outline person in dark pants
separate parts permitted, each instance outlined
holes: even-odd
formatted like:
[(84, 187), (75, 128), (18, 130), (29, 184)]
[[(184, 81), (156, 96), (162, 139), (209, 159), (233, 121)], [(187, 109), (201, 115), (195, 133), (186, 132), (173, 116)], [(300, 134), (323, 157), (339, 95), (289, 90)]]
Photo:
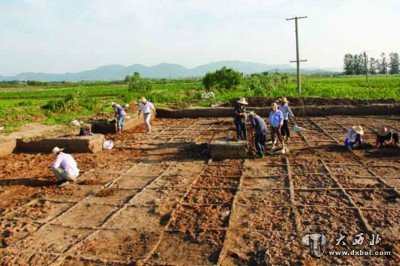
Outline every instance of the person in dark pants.
[(379, 148), (381, 148), (387, 145), (389, 145), (398, 146), (399, 142), (399, 137), (398, 133), (392, 132), (393, 131), (387, 128), (388, 127), (383, 126), (377, 130), (376, 146)]
[(255, 137), (254, 135), (255, 141), (255, 146), (257, 151), (257, 155), (261, 158), (265, 156), (265, 149), (266, 137), (267, 127), (264, 121), (261, 117), (257, 115), (253, 112), (249, 112), (248, 117), (249, 115), (250, 122), (251, 124), (255, 130)]
[(285, 143), (283, 138), (281, 134), (281, 129), (283, 125), (283, 123), (284, 117), (282, 112), (278, 109), (278, 105), (275, 102), (271, 104), (271, 109), (272, 109), (269, 116), (269, 120), (271, 132), (272, 143), (272, 150), (274, 150), (278, 138), (279, 141), (282, 145), (282, 149), (285, 148)]
[(286, 97), (283, 97), (279, 100), (280, 104), (279, 109), (283, 114), (284, 118), (283, 123), (281, 130), (281, 136), (285, 138), (287, 143), (289, 143), (290, 139), (290, 130), (288, 124), (290, 119), (294, 122), (296, 123), (295, 118), (295, 117), (288, 104), (289, 104), (289, 102)]
[(238, 140), (246, 140), (247, 138), (246, 127), (245, 123), (246, 115), (246, 107), (248, 104), (245, 98), (241, 98), (241, 99), (237, 101), (237, 103), (234, 108), (235, 114), (234, 118), (234, 122), (236, 127), (237, 137)]

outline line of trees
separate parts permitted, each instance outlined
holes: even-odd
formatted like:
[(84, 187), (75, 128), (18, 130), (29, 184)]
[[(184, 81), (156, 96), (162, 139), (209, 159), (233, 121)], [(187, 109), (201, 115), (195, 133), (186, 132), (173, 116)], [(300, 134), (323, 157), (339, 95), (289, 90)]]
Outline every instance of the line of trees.
[(357, 54), (346, 54), (344, 57), (344, 74), (349, 75), (357, 75), (364, 74), (368, 71), (369, 74), (400, 74), (399, 69), (400, 64), (399, 57), (398, 53), (393, 52), (389, 54), (389, 60), (387, 60), (385, 53), (381, 53), (380, 58), (373, 58), (375, 57), (368, 58), (365, 53)]

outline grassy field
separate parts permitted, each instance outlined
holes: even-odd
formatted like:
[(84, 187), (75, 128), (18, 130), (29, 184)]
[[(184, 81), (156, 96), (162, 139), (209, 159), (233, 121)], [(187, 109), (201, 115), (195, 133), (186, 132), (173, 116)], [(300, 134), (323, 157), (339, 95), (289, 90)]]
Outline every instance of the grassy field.
[[(120, 83), (96, 82), (92, 83), (42, 83), (35, 85), (18, 84), (11, 86), (0, 86), (0, 126), (5, 125), (5, 133), (10, 132), (29, 122), (38, 122), (48, 124), (68, 123), (74, 119), (84, 119), (89, 116), (101, 112), (113, 112), (109, 105), (109, 101), (126, 102), (139, 99), (142, 94), (128, 92), (128, 84)], [(371, 76), (367, 85), (364, 76), (303, 76), (302, 81), (302, 97), (309, 97), (376, 99), (393, 99), (400, 100), (400, 76)], [(194, 80), (152, 80), (153, 90), (150, 95), (144, 95), (159, 106), (173, 105), (182, 107), (191, 106), (208, 106), (213, 103), (223, 103), (239, 97), (246, 97), (258, 95), (250, 87), (251, 78), (245, 78), (242, 83), (237, 89), (229, 91), (216, 91), (216, 98), (209, 100), (202, 100), (201, 95), (205, 92), (200, 79)], [(295, 76), (290, 76), (288, 83), (277, 88), (262, 91), (264, 96), (274, 98), (282, 96), (297, 96)], [(43, 109), (45, 104), (58, 106), (63, 103), (63, 108)], [(69, 102), (63, 102), (70, 96)]]

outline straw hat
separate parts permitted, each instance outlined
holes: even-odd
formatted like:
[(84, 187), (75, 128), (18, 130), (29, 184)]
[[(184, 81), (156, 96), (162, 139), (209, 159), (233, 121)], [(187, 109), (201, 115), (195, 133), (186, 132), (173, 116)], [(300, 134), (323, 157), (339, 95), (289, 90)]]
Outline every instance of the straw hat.
[(245, 98), (239, 98), (241, 99), (236, 102), (243, 105), (248, 105), (248, 104)]
[(360, 126), (353, 126), (352, 128), (357, 134), (364, 135), (364, 132), (362, 127)]
[(281, 103), (288, 103), (289, 102), (286, 97), (282, 97), (280, 100)]
[(251, 111), (246, 114), (249, 116), (255, 116), (256, 115), (254, 111)]
[(142, 103), (147, 102), (147, 99), (144, 97), (142, 97), (141, 100)]
[(113, 106), (117, 104), (115, 102), (111, 102), (110, 105)]
[(380, 127), (377, 131), (377, 134), (380, 136), (385, 136), (389, 134), (389, 131), (387, 127), (383, 126), (384, 127)]
[(57, 154), (63, 151), (64, 149), (65, 148), (60, 149), (59, 147), (54, 147), (52, 151), (53, 154)]

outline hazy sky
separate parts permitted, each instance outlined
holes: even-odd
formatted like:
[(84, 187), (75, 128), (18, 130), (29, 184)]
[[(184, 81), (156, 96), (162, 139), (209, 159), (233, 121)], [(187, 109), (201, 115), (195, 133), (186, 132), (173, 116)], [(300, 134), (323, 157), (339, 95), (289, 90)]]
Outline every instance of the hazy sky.
[(344, 54), (348, 52), (355, 53), (367, 50), (371, 56), (379, 56), (380, 52), (400, 51), (399, 17), (400, 11), (400, 0), (394, 0), (239, 0), (46, 0), (0, 0), (0, 75), (8, 75), (26, 71), (59, 73), (57, 72), (73, 72), (93, 68), (107, 64), (117, 64), (130, 65), (135, 63), (153, 65), (164, 62), (181, 64), (188, 67), (221, 60), (240, 60), (274, 64), (286, 64), (295, 58), (295, 46), (294, 23), (285, 21), (286, 17), (308, 15), (308, 19), (299, 20), (301, 56), (309, 60), (303, 67), (341, 68)]

